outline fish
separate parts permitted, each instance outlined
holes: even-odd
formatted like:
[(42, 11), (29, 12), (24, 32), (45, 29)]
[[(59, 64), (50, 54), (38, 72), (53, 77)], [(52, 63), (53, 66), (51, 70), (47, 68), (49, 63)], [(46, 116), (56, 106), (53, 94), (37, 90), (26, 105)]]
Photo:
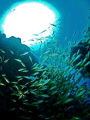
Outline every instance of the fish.
[(87, 66), (90, 65), (90, 61), (88, 62), (85, 64), (84, 65), (85, 68)]
[(4, 80), (8, 83), (10, 83), (10, 81), (4, 76), (3, 75)]
[[(18, 93), (20, 94), (18, 99), (20, 99), (24, 96), (23, 95), (22, 93)], [(18, 90), (18, 92), (19, 92), (19, 91)]]
[(29, 41), (34, 41), (34, 39), (30, 39)]
[(13, 84), (17, 84), (19, 82), (10, 82)]
[(18, 63), (19, 61), (24, 68), (25, 66), (25, 64), (19, 59), (13, 59), (16, 60)]
[(72, 120), (81, 120), (81, 118), (77, 116), (73, 116)]
[(75, 98), (81, 97), (85, 92), (85, 90), (80, 91), (77, 95), (76, 93)]
[(32, 80), (35, 80), (39, 78), (36, 76), (35, 77), (33, 76), (28, 77)]
[(81, 58), (82, 54), (80, 54), (76, 57), (75, 57), (73, 62), (74, 62), (79, 59)]
[(26, 52), (22, 54), (19, 56), (23, 56), (28, 54), (30, 52)]
[(2, 53), (5, 53), (5, 51), (1, 49), (0, 50)]
[(18, 86), (15, 84), (12, 86), (14, 87), (18, 90), (19, 90)]
[(5, 74), (0, 75), (3, 76), (3, 77), (7, 75)]
[(32, 59), (29, 55), (29, 61), (30, 59), (31, 63), (33, 63)]
[(34, 36), (38, 36), (38, 34), (33, 34)]
[(75, 30), (74, 35), (76, 35), (77, 31), (76, 32)]
[(9, 50), (11, 54), (13, 54), (15, 53), (11, 50)]
[(44, 71), (42, 74), (42, 77), (46, 72), (48, 71)]
[(51, 97), (49, 95), (45, 94), (38, 94), (38, 96), (43, 97)]
[(7, 58), (9, 59), (4, 60), (4, 63), (6, 63), (11, 59)]
[(85, 90), (89, 93), (87, 94), (90, 94), (90, 90), (89, 89)]
[(80, 49), (78, 49), (78, 51), (76, 53), (77, 55), (80, 54)]
[(54, 86), (49, 89), (51, 90), (58, 88), (56, 87), (58, 86)]
[(46, 51), (44, 54), (50, 53), (50, 51)]
[(77, 92), (82, 91), (84, 89), (83, 85), (82, 87), (78, 87), (76, 91)]
[(47, 31), (45, 30), (43, 30), (43, 31), (38, 34), (41, 34), (45, 32)]
[(52, 90), (51, 95), (54, 95), (58, 93), (58, 91), (53, 91)]
[(28, 70), (23, 70), (20, 72), (28, 72)]
[(19, 62), (21, 62), (21, 60), (19, 59), (13, 59)]
[(12, 101), (16, 103), (16, 100), (14, 99), (9, 99)]
[(36, 72), (32, 74), (34, 76), (39, 74), (39, 72)]
[(37, 95), (37, 92), (35, 90), (33, 91), (30, 90), (30, 94), (31, 92), (32, 94)]
[(36, 67), (35, 68), (34, 67), (35, 71), (39, 71), (37, 72), (42, 71), (44, 70), (43, 66), (44, 68), (43, 64), (42, 66)]
[(89, 59), (85, 57), (83, 61), (82, 62), (82, 66), (85, 62), (86, 64), (86, 61)]
[(42, 63), (46, 62), (49, 57), (47, 56), (42, 62), (44, 62)]
[(19, 78), (18, 81), (19, 83), (22, 79), (23, 81), (23, 78)]
[(24, 63), (22, 61), (21, 64), (23, 67), (26, 67)]
[(66, 36), (64, 40), (66, 41), (67, 37)]
[(0, 55), (0, 62), (2, 62), (2, 57)]
[(42, 86), (44, 87), (39, 87), (39, 90), (43, 91), (41, 90), (47, 90), (48, 86)]
[(23, 99), (22, 102), (27, 102), (29, 100), (27, 99)]
[(22, 78), (22, 76), (15, 76), (15, 78)]
[(75, 65), (75, 67), (82, 66), (83, 61), (81, 60), (80, 62)]
[(54, 57), (59, 55), (57, 54), (50, 54), (52, 55), (48, 55)]
[(29, 94), (29, 91), (27, 90), (23, 92), (25, 93), (23, 94)]
[(25, 112), (26, 112), (26, 109), (19, 107), (20, 109), (21, 110)]
[(43, 100), (39, 100), (36, 102), (31, 103), (31, 105), (37, 105), (43, 102)]
[(75, 31), (72, 37), (72, 41), (75, 36), (77, 32), (78, 31)]
[(51, 79), (46, 79), (43, 84), (44, 85), (50, 82)]
[(30, 79), (30, 77), (28, 76), (23, 76), (23, 78)]
[(74, 99), (72, 98), (67, 98), (64, 102), (63, 100), (64, 104), (65, 104), (72, 101)]
[(88, 30), (86, 29), (82, 32), (84, 33)]
[(90, 57), (90, 50), (89, 50), (85, 57), (89, 59)]
[(21, 89), (26, 88), (26, 85), (19, 85)]
[(51, 23), (49, 24), (55, 27), (58, 25), (52, 24)]
[(18, 69), (18, 71), (22, 71), (26, 69), (25, 68), (22, 68)]
[(9, 111), (13, 111), (17, 108), (10, 108)]
[(5, 84), (4, 83), (0, 83), (0, 85), (5, 86)]

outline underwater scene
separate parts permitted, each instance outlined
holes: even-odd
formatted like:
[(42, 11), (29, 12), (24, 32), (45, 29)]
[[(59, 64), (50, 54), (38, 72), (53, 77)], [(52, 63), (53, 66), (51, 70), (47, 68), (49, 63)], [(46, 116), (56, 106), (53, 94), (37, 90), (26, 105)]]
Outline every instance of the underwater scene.
[[(90, 0), (0, 0), (0, 120), (90, 120)], [(29, 5), (24, 9), (19, 5), (25, 6), (23, 5), (28, 3), (32, 4), (29, 7)], [(20, 15), (18, 11), (20, 9), (16, 6), (20, 6), (21, 8)], [(43, 10), (43, 5), (45, 7), (45, 11), (49, 9), (48, 13)], [(31, 24), (26, 25), (27, 21), (31, 22)], [(33, 13), (33, 8), (37, 9)], [(27, 13), (27, 16), (24, 15), (24, 12)], [(47, 23), (48, 19), (52, 20)], [(30, 12), (28, 8), (32, 8)], [(35, 3), (35, 8), (34, 8), (33, 4)], [(41, 16), (38, 15), (40, 11)], [(38, 14), (35, 14), (37, 10)], [(30, 14), (33, 14), (31, 18)], [(36, 18), (33, 18), (34, 14)], [(45, 27), (39, 27), (43, 25)], [(16, 14), (17, 11), (18, 17)], [(40, 10), (38, 11), (38, 7)], [(12, 17), (9, 16), (12, 15)], [(21, 19), (18, 18), (21, 17)]]

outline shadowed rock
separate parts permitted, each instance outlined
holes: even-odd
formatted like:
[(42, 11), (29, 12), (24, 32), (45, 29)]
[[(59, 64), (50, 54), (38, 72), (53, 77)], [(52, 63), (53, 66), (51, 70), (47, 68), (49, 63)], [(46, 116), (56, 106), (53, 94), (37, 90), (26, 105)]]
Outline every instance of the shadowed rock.
[[(86, 57), (87, 53), (89, 53), (90, 51), (90, 25), (87, 30), (83, 40), (80, 41), (77, 45), (72, 47), (71, 50), (71, 55), (70, 53), (71, 58), (78, 50), (80, 50), (80, 54), (82, 54), (82, 56), (72, 64), (74, 65), (78, 64), (81, 60), (83, 61)], [(89, 77), (90, 79), (90, 64), (86, 65), (88, 66), (83, 67), (82, 72), (81, 70), (81, 74), (83, 75), (83, 77), (87, 78), (85, 77)], [(90, 61), (90, 54), (87, 59), (84, 64), (85, 64)], [(79, 66), (75, 68), (79, 69), (82, 68), (80, 67), (82, 66)]]
[[(21, 44), (21, 40), (22, 39), (13, 37), (7, 38), (6, 38), (4, 34), (0, 34), (0, 55), (2, 59), (1, 64), (0, 62), (1, 69), (0, 74), (6, 74), (7, 78), (11, 81), (14, 81), (16, 75), (17, 76), (29, 76), (33, 73), (32, 66), (34, 63), (38, 63), (38, 61), (30, 49), (30, 48), (23, 44)], [(20, 68), (24, 68), (28, 71), (26, 72), (22, 72), (17, 70), (22, 69)], [(22, 61), (20, 62), (16, 61), (18, 60)]]

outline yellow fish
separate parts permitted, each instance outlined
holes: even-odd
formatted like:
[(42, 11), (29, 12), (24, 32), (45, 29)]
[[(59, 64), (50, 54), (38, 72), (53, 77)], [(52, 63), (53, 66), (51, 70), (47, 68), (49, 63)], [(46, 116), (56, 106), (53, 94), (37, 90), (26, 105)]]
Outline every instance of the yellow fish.
[(21, 55), (21, 56), (26, 55), (30, 52), (26, 52), (22, 54)]
[(59, 54), (50, 54), (52, 55), (48, 55), (54, 57), (58, 55)]

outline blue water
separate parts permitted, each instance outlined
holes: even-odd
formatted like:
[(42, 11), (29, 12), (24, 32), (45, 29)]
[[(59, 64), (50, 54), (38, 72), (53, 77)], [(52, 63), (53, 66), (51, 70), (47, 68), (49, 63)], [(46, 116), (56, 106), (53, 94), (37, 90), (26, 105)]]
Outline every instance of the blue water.
[[(84, 30), (87, 29), (88, 26), (90, 22), (90, 0), (44, 0), (54, 6), (59, 12), (61, 16), (60, 30), (57, 36), (57, 39), (59, 39), (59, 43), (63, 45), (65, 45), (69, 42), (68, 41), (73, 39), (74, 41), (78, 42), (83, 39), (84, 35)], [(6, 10), (8, 10), (12, 4), (16, 3), (14, 2), (20, 2), (24, 0), (0, 0), (0, 14), (1, 18), (2, 16)], [(88, 86), (89, 90), (90, 88), (90, 83), (88, 78), (87, 80), (84, 80), (88, 82), (87, 86)], [(75, 35), (74, 37), (72, 36)], [(64, 39), (67, 38), (66, 40)]]
[[(83, 35), (83, 31), (87, 28), (89, 21), (88, 16), (90, 16), (90, 9), (89, 11), (90, 5), (90, 0), (67, 0), (61, 1), (63, 0), (57, 0), (57, 2), (54, 1), (56, 0), (47, 0), (51, 2), (52, 2), (53, 5), (57, 8), (60, 13), (62, 17), (61, 19), (62, 21), (62, 28), (60, 33), (58, 37), (59, 38), (61, 43), (64, 44), (68, 42), (70, 40), (71, 40), (72, 37), (75, 31), (76, 31), (76, 34), (74, 40), (77, 41), (81, 41), (79, 40), (83, 39), (84, 33)], [(66, 42), (63, 43), (63, 41), (66, 36), (67, 38)]]
[[(72, 39), (74, 33), (76, 32), (76, 34), (74, 38), (74, 39), (76, 42), (81, 40), (82, 39), (83, 39), (84, 34), (83, 32), (87, 27), (89, 23), (89, 18), (87, 17), (90, 17), (90, 0), (44, 0), (54, 6), (59, 12), (61, 16), (61, 20), (60, 29), (59, 33), (60, 32), (57, 37), (58, 37), (59, 40), (60, 38), (60, 43), (65, 44), (63, 45), (67, 44), (68, 41)], [(13, 4), (16, 2), (20, 2), (25, 0), (0, 0), (0, 16), (2, 16), (6, 10), (8, 10), (11, 6)], [(64, 43), (63, 40), (67, 37), (66, 41)], [(31, 1), (33, 0), (29, 0)], [(39, 0), (35, 0), (37, 1)]]

